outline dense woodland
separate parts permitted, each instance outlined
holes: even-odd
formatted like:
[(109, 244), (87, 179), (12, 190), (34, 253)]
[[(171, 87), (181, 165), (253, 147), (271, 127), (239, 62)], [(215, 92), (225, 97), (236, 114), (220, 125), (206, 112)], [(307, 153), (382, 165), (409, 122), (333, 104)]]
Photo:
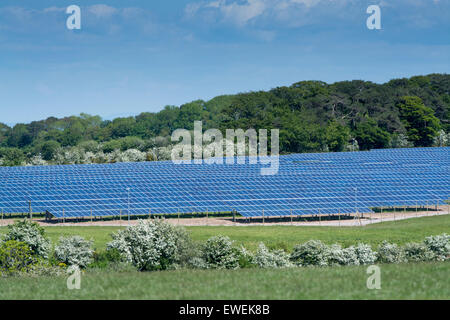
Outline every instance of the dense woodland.
[(180, 128), (193, 129), (194, 121), (203, 120), (203, 129), (214, 128), (224, 130), (229, 128), (280, 129), (280, 151), (286, 153), (339, 151), (420, 146), (441, 146), (449, 144), (450, 74), (433, 74), (393, 80), (383, 85), (365, 81), (346, 81), (329, 84), (319, 81), (302, 81), (287, 87), (278, 87), (271, 90), (219, 96), (208, 101), (198, 100), (178, 106), (167, 106), (158, 113), (144, 112), (134, 117), (118, 118), (111, 121), (86, 114), (59, 119), (52, 117), (27, 124), (17, 124), (13, 127), (0, 123), (0, 164), (5, 166), (76, 163), (94, 163), (167, 159), (170, 155), (170, 136), (173, 130)]

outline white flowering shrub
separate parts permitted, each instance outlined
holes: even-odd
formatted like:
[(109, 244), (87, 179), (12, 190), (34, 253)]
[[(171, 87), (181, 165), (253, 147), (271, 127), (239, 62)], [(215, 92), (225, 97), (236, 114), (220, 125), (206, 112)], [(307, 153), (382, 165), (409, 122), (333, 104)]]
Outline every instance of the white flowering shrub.
[(434, 259), (434, 253), (430, 250), (429, 250), (425, 244), (421, 243), (407, 243), (403, 248), (403, 250), (405, 258), (408, 262), (417, 262), (430, 261)]
[(107, 244), (107, 249), (117, 249), (120, 253), (123, 260), (132, 264), (142, 271), (163, 270), (176, 268), (180, 258), (181, 243), (185, 240), (186, 234), (182, 228), (173, 226), (162, 220), (157, 219), (155, 220), (140, 220), (137, 225), (127, 227), (125, 230), (121, 230), (113, 235), (113, 241)]
[(346, 248), (342, 248), (339, 244), (334, 244), (328, 247), (327, 258), (327, 264), (330, 266), (337, 266), (342, 265), (340, 266), (351, 265), (359, 265), (359, 261), (357, 256), (355, 252), (355, 248), (353, 246)]
[(356, 139), (353, 139), (351, 144), (347, 144), (344, 148), (344, 151), (359, 151), (359, 145)]
[(153, 147), (152, 152), (157, 160), (159, 161), (170, 160), (172, 159), (172, 146), (167, 146), (169, 147), (162, 147), (154, 148)]
[(247, 250), (245, 247), (241, 246), (240, 248), (236, 249), (235, 250), (238, 256), (239, 266), (241, 268), (250, 268), (255, 267), (255, 265), (254, 261), (255, 257), (253, 253)]
[(136, 149), (129, 149), (123, 152), (120, 152), (115, 160), (118, 162), (136, 162), (145, 161), (147, 156), (145, 152), (142, 152)]
[(393, 244), (386, 241), (382, 241), (384, 242), (379, 246), (378, 251), (378, 256), (377, 261), (381, 263), (401, 263), (406, 261), (403, 250), (396, 244)]
[(48, 165), (48, 162), (46, 160), (42, 159), (41, 155), (37, 155), (35, 156), (34, 156), (28, 161), (26, 165), (29, 166), (41, 166)]
[(450, 133), (447, 134), (444, 130), (440, 130), (433, 140), (433, 146), (441, 147), (448, 146), (450, 145)]
[(201, 257), (192, 257), (188, 262), (187, 266), (188, 268), (197, 269), (208, 269), (208, 265), (206, 261)]
[(260, 268), (284, 268), (293, 267), (293, 265), (289, 259), (289, 255), (283, 250), (270, 250), (262, 243), (260, 243), (258, 249), (255, 254), (253, 258), (253, 263)]
[(328, 247), (319, 240), (311, 240), (305, 243), (295, 246), (291, 254), (290, 259), (295, 265), (300, 266), (311, 266), (309, 265), (318, 266), (326, 266), (328, 263)]
[(372, 250), (371, 246), (366, 244), (360, 243), (355, 247), (354, 246), (354, 251), (360, 265), (366, 265), (373, 264), (376, 262), (377, 258), (377, 252)]
[(55, 248), (55, 252), (54, 252), (56, 260), (69, 266), (72, 265), (76, 265), (83, 269), (93, 262), (93, 253), (92, 246), (93, 242), (86, 240), (82, 237), (78, 236), (73, 236), (71, 237), (61, 237), (58, 244)]
[(238, 255), (236, 251), (233, 247), (233, 242), (228, 237), (222, 236), (215, 236), (208, 239), (204, 245), (202, 252), (202, 257), (206, 263), (207, 267), (211, 269), (237, 269), (239, 266), (239, 259)]
[(56, 154), (55, 156), (55, 160), (54, 160), (56, 164), (83, 164), (85, 160), (85, 152), (81, 148), (75, 147), (74, 147), (67, 149), (63, 149)]
[(89, 151), (87, 151), (86, 153), (85, 151), (83, 163), (85, 164), (89, 164), (96, 163), (96, 162), (98, 158), (96, 153)]
[(41, 257), (47, 259), (49, 255), (51, 248), (51, 244), (50, 240), (46, 238), (44, 229), (34, 222), (30, 222), (29, 220), (20, 220), (22, 221), (17, 221), (13, 224), (8, 226), (8, 231), (3, 240), (6, 241), (13, 240), (25, 243), (31, 250), (33, 254)]
[(435, 236), (426, 237), (424, 241), (425, 246), (431, 251), (433, 252), (436, 260), (440, 261), (444, 261), (449, 259), (450, 257), (450, 235), (449, 235), (445, 233), (444, 234)]

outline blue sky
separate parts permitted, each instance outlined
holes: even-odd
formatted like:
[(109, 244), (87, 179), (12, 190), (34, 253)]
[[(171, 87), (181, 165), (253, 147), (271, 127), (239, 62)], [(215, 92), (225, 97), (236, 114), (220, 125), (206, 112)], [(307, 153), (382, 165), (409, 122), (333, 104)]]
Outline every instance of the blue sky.
[[(158, 111), (166, 105), (177, 105), (197, 99), (206, 100), (218, 95), (273, 88), (303, 80), (322, 80), (327, 82), (360, 79), (381, 83), (393, 78), (432, 73), (450, 73), (450, 0), (384, 0), (380, 1), (350, 0), (183, 0), (161, 1), (135, 0), (120, 1), (50, 0), (1, 0), (0, 8), (0, 121), (9, 124), (84, 113), (97, 114), (107, 119), (119, 116), (133, 115), (146, 111)], [(72, 4), (81, 6), (82, 30), (67, 30), (65, 9)], [(381, 7), (382, 30), (370, 30), (366, 28), (367, 6), (377, 4)]]

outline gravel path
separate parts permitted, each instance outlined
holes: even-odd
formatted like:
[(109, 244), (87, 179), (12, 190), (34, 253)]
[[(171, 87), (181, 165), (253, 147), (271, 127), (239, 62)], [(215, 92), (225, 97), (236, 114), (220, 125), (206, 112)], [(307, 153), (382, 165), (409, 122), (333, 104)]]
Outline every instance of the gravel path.
[[(398, 211), (394, 214), (394, 212), (365, 214), (359, 218), (356, 216), (343, 216), (340, 220), (336, 217), (330, 220), (326, 216), (319, 220), (306, 221), (304, 217), (294, 217), (292, 223), (289, 217), (283, 219), (277, 218), (264, 218), (264, 224), (262, 218), (253, 218), (249, 220), (242, 217), (237, 218), (235, 223), (231, 217), (218, 217), (184, 218), (176, 219), (178, 218), (165, 219), (170, 223), (175, 225), (192, 226), (250, 226), (273, 225), (315, 226), (361, 226), (388, 221), (394, 221), (414, 218), (450, 214), (448, 206), (441, 206), (438, 211)], [(138, 220), (132, 220), (129, 222), (125, 220), (102, 221), (70, 222), (63, 223), (47, 222), (43, 219), (32, 219), (43, 226), (124, 226), (136, 224)], [(2, 219), (0, 223), (2, 226), (13, 223), (15, 219)]]

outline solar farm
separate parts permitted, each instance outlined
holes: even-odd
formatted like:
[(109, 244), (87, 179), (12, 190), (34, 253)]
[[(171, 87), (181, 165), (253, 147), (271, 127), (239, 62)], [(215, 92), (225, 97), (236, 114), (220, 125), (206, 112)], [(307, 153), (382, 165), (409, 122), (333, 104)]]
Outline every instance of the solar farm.
[(264, 164), (250, 164), (247, 158), (246, 164), (176, 164), (170, 161), (129, 163), (20, 167), (0, 167), (0, 207), (2, 214), (47, 212), (57, 218), (70, 218), (116, 216), (167, 215), (205, 213), (231, 213), (245, 217), (287, 217), (309, 215), (327, 215), (369, 213), (377, 208), (394, 207), (443, 206), (450, 197), (450, 147), (435, 148), (393, 149), (352, 152), (283, 155), (279, 157), (279, 172), (274, 175), (260, 175)]
[[(51, 245), (53, 261), (41, 276), (0, 277), (0, 299), (210, 299), (232, 300), (303, 299), (449, 299), (449, 261), (427, 260), (421, 255), (426, 237), (449, 238), (450, 148), (416, 148), (350, 152), (283, 155), (279, 157), (279, 172), (273, 175), (262, 175), (260, 170), (269, 164), (250, 164), (248, 157), (245, 164), (176, 164), (170, 161), (129, 163), (20, 167), (0, 168), (0, 206), (1, 210), (0, 239), (13, 234), (22, 226), (28, 230), (35, 224)], [(135, 256), (141, 255), (160, 263), (152, 254), (155, 244), (170, 243), (166, 234), (175, 234), (173, 230), (181, 230), (179, 264), (161, 269), (138, 268), (134, 260), (118, 260), (110, 251), (119, 234), (128, 234), (121, 243)], [(81, 242), (89, 245), (92, 258), (82, 274), (80, 290), (69, 290), (66, 265), (56, 253), (66, 248), (69, 240), (75, 243), (73, 252), (79, 256)], [(368, 290), (369, 265), (381, 267), (381, 290)], [(214, 249), (219, 260), (234, 261), (235, 265), (225, 268), (208, 265), (205, 253)], [(312, 258), (310, 264), (292, 264), (298, 245)], [(403, 258), (403, 252), (419, 252), (412, 258), (395, 262), (381, 260), (386, 249), (390, 257)], [(357, 248), (363, 248), (370, 262), (347, 259)], [(42, 221), (43, 213), (53, 216), (51, 221)], [(402, 218), (395, 218), (395, 208), (400, 208)], [(326, 257), (326, 261), (316, 265), (316, 257)], [(327, 254), (317, 253), (318, 244)], [(383, 219), (377, 219), (381, 210), (385, 214)], [(333, 257), (339, 257), (341, 262), (336, 264)], [(19, 217), (32, 218), (13, 221)], [(121, 223), (128, 215), (128, 223)]]

